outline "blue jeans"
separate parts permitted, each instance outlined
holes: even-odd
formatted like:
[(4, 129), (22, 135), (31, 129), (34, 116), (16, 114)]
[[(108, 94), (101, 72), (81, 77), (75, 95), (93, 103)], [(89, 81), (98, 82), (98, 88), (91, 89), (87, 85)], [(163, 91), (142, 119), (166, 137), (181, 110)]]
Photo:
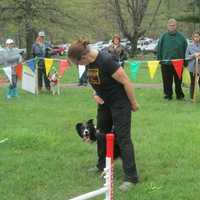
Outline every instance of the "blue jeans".
[(9, 86), (9, 89), (15, 89), (17, 86), (17, 75), (16, 74), (12, 74), (11, 78), (11, 82)]

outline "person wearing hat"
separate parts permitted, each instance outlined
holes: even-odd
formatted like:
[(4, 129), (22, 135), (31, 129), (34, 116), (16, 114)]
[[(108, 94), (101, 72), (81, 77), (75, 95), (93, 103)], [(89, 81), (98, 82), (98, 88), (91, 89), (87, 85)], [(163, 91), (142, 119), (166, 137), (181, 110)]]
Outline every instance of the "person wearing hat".
[(114, 60), (116, 60), (122, 67), (124, 66), (124, 62), (127, 58), (127, 53), (124, 47), (120, 44), (121, 40), (120, 35), (116, 34), (116, 36), (115, 34), (112, 40), (112, 44), (108, 47), (108, 52), (113, 56)]
[(38, 34), (38, 36), (43, 37), (45, 37), (45, 35), (44, 31), (40, 31)]
[(44, 60), (44, 58), (50, 57), (49, 51), (51, 50), (51, 47), (49, 43), (45, 42), (45, 35), (44, 31), (40, 31), (38, 34), (38, 35), (35, 42), (32, 46), (32, 51), (33, 57), (38, 57), (38, 89), (40, 92), (43, 86), (43, 81), (44, 79), (45, 87), (49, 92), (50, 90), (50, 82), (46, 73), (45, 65)]
[(11, 67), (11, 77), (10, 84), (8, 88), (8, 93), (7, 91), (6, 98), (8, 99), (18, 96), (17, 87), (17, 79), (16, 68), (17, 64), (18, 64), (22, 61), (22, 57), (19, 50), (16, 47), (15, 49), (15, 44), (14, 40), (10, 39), (7, 39), (5, 45), (6, 43), (6, 49), (5, 47), (3, 54), (4, 52), (4, 61), (3, 63), (5, 67)]

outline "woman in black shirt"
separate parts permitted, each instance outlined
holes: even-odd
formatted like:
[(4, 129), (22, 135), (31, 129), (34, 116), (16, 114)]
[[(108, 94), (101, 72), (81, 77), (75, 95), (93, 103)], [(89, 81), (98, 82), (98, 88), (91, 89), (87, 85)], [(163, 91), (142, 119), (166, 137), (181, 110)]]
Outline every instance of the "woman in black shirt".
[[(120, 152), (122, 160), (123, 168), (125, 174), (123, 183), (119, 188), (124, 191), (138, 182), (138, 177), (135, 160), (134, 150), (133, 145), (131, 139), (131, 111), (136, 112), (138, 109), (138, 105), (135, 98), (132, 85), (122, 67), (112, 57), (109, 53), (104, 51), (102, 52), (95, 50), (89, 48), (89, 42), (81, 39), (71, 45), (68, 51), (68, 56), (71, 61), (78, 65), (86, 65), (88, 80), (95, 92), (94, 94), (94, 98), (98, 105), (97, 116), (97, 128), (101, 134), (105, 134), (111, 131), (113, 126), (115, 132), (117, 136), (117, 141), (120, 148)], [(97, 168), (102, 171), (105, 166), (105, 144), (103, 144), (97, 140), (98, 160)]]

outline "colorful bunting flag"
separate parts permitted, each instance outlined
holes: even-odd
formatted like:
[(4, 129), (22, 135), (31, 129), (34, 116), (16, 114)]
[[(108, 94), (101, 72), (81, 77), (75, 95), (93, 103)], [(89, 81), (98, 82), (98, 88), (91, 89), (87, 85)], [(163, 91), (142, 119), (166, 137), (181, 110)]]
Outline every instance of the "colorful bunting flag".
[(26, 61), (27, 66), (34, 72), (35, 72), (36, 64), (35, 59), (31, 59), (31, 60)]
[[(140, 61), (136, 60), (138, 61), (127, 61), (127, 63), (130, 67), (131, 77), (134, 81), (136, 79), (139, 68), (141, 63), (143, 62), (147, 62), (147, 65), (149, 70), (150, 78), (153, 79), (157, 70), (159, 63), (160, 62), (156, 60), (150, 61)], [(53, 65), (54, 60), (59, 61), (59, 65), (58, 72), (60, 76), (63, 76), (65, 71), (70, 67), (70, 63), (69, 60), (65, 59), (66, 60), (60, 59), (56, 59), (44, 58), (44, 62), (46, 71), (47, 76), (48, 75)], [(180, 80), (182, 77), (184, 60), (182, 59), (177, 59), (175, 60), (171, 60), (173, 66)], [(36, 68), (36, 64), (39, 58), (36, 57), (36, 58), (28, 60), (25, 63), (32, 71), (34, 73)], [(16, 67), (16, 72), (19, 79), (23, 78), (22, 77), (22, 70), (23, 66), (24, 65), (20, 64)], [(11, 79), (10, 73), (10, 69), (9, 67), (5, 67), (4, 70), (9, 79), (10, 81)]]
[(23, 65), (20, 63), (19, 64), (18, 63), (16, 67), (15, 71), (16, 69), (16, 74), (19, 80), (22, 80), (22, 69)]
[(68, 69), (70, 65), (68, 61), (69, 60), (60, 60), (59, 67), (59, 75), (62, 76), (63, 76), (64, 73), (66, 69)]
[(134, 80), (136, 80), (136, 77), (139, 69), (140, 63), (139, 61), (132, 61), (134, 62), (129, 62), (131, 73), (131, 78)]
[(159, 63), (159, 61), (148, 61), (148, 66), (149, 70), (150, 78), (153, 79), (157, 70)]
[(50, 71), (53, 64), (54, 59), (53, 61), (53, 59), (46, 58), (44, 59), (45, 63), (46, 75), (48, 75)]
[(26, 62), (23, 66), (23, 72), (30, 74), (34, 74), (34, 73), (30, 67), (31, 66), (26, 65), (28, 64)]
[(183, 86), (188, 87), (190, 86), (191, 82), (190, 73), (188, 69), (186, 68), (184, 68), (183, 71), (182, 76), (182, 80)]
[(177, 74), (179, 79), (183, 78), (182, 77), (183, 68), (184, 60), (182, 59), (178, 60), (171, 60), (172, 63), (175, 70)]

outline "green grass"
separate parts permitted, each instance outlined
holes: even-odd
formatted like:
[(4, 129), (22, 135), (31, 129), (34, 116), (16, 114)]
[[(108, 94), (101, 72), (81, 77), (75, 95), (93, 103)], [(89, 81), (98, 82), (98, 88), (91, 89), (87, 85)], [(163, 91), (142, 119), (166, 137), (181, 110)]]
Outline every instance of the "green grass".
[[(103, 180), (95, 174), (89, 174), (86, 169), (96, 164), (96, 144), (86, 144), (81, 142), (80, 138), (76, 135), (74, 127), (77, 122), (96, 117), (96, 106), (91, 97), (92, 92), (90, 88), (62, 88), (61, 97), (51, 96), (45, 92), (38, 96), (33, 95), (20, 90), (20, 95), (19, 99), (5, 100), (5, 87), (0, 87), (0, 139), (9, 138), (5, 143), (0, 144), (0, 200), (64, 200), (97, 189), (102, 186)], [(200, 108), (199, 103), (193, 104), (188, 101), (182, 102), (174, 100), (168, 101), (163, 101), (161, 89), (136, 89), (136, 95), (140, 106), (140, 110), (133, 114), (132, 136), (135, 146), (137, 164), (140, 176), (140, 183), (133, 189), (126, 193), (121, 193), (117, 188), (121, 183), (123, 176), (121, 162), (117, 161), (115, 165), (115, 200), (194, 200), (199, 199), (200, 195), (199, 189), (200, 185), (199, 176), (200, 178), (200, 161), (198, 158), (200, 154), (200, 137), (199, 132), (200, 128), (199, 119)], [(76, 71), (72, 67), (65, 75), (65, 82), (76, 82)], [(144, 66), (138, 75), (138, 82), (147, 82), (147, 76), (146, 69)], [(159, 82), (160, 79), (159, 74), (155, 82)], [(95, 199), (103, 199), (102, 196)]]

